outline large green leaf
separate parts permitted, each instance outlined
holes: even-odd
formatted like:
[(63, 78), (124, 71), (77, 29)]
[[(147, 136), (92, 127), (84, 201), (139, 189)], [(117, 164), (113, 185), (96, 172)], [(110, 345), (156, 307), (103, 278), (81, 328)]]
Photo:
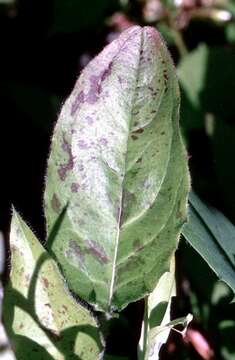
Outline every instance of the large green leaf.
[(202, 203), (202, 201), (197, 197), (195, 193), (191, 193), (190, 196), (189, 221), (183, 228), (183, 234), (186, 239), (204, 259), (218, 276), (218, 277), (229, 285), (231, 289), (235, 292), (235, 260), (234, 256), (235, 252), (235, 227), (217, 210)]
[(10, 281), (5, 291), (3, 316), (6, 328), (13, 345), (18, 360), (39, 359), (54, 359), (59, 360), (66, 359), (98, 359), (101, 351), (101, 347), (99, 335), (96, 322), (87, 309), (78, 304), (69, 294), (59, 272), (56, 264), (49, 256), (28, 227), (19, 216), (14, 212), (12, 221), (10, 238), (11, 254), (11, 268)]
[(67, 206), (61, 228), (52, 244), (52, 250), (61, 266), (70, 288), (81, 297), (104, 311), (119, 309), (151, 292), (162, 274), (169, 269), (169, 262), (177, 246), (178, 239), (182, 226), (186, 219), (186, 206), (189, 183), (186, 155), (180, 134), (178, 121), (179, 99), (178, 83), (170, 56), (162, 40), (154, 28), (133, 27), (125, 32), (88, 65), (79, 78), (71, 95), (64, 105), (53, 135), (51, 153), (49, 157), (45, 196), (45, 210), (49, 233), (63, 208)]

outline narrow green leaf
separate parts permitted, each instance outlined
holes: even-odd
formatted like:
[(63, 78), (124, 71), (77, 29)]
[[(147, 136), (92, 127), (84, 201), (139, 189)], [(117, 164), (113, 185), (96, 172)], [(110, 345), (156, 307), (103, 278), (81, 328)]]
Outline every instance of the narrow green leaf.
[(224, 281), (235, 293), (235, 228), (224, 215), (215, 209), (206, 205), (197, 197), (195, 193), (191, 193), (190, 196), (189, 221), (183, 228), (183, 234), (186, 239), (203, 258), (214, 271), (218, 275), (219, 279)]
[(6, 328), (13, 345), (18, 360), (39, 359), (54, 359), (58, 360), (67, 359), (98, 359), (101, 351), (101, 347), (99, 335), (96, 322), (87, 309), (84, 308), (73, 299), (69, 294), (55, 262), (51, 259), (28, 227), (15, 211), (12, 220), (10, 237), (11, 255), (11, 266), (10, 281), (5, 290), (3, 315)]
[(54, 131), (46, 181), (45, 202), (45, 210), (49, 234), (63, 207), (68, 206), (60, 229), (52, 244), (52, 250), (61, 266), (70, 288), (81, 297), (105, 312), (123, 308), (127, 304), (148, 294), (153, 290), (162, 274), (169, 269), (169, 262), (177, 246), (178, 238), (183, 224), (186, 220), (186, 208), (189, 180), (185, 150), (181, 139), (178, 122), (179, 102), (179, 90), (174, 67), (169, 54), (159, 34), (152, 28), (135, 26), (122, 33), (120, 37), (108, 46), (88, 65), (79, 78), (71, 95), (65, 103)]

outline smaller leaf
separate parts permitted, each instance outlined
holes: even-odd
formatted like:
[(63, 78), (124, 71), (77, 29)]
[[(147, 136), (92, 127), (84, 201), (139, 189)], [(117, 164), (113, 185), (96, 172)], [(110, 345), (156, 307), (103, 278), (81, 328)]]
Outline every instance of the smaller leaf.
[(167, 340), (171, 330), (177, 325), (181, 325), (184, 327), (183, 331), (175, 330), (183, 335), (185, 332), (189, 323), (192, 319), (192, 315), (188, 313), (188, 316), (170, 321), (170, 310), (172, 297), (176, 295), (175, 280), (175, 260), (173, 256), (171, 263), (170, 271), (163, 274), (154, 290), (150, 295), (146, 301), (146, 306), (145, 317), (143, 322), (142, 331), (139, 347), (138, 360), (158, 360), (161, 347)]
[(221, 213), (215, 209), (206, 205), (197, 197), (195, 193), (191, 193), (189, 200), (190, 205), (189, 212), (189, 221), (183, 228), (183, 234), (185, 238), (203, 258), (222, 281), (224, 281), (235, 293), (235, 228), (231, 222)]
[(101, 349), (101, 344), (96, 322), (89, 311), (74, 301), (68, 292), (55, 262), (50, 257), (38, 241), (27, 225), (23, 221), (18, 214), (14, 211), (11, 227), (10, 239), (11, 253), (11, 267), (10, 280), (5, 291), (4, 304), (4, 319), (7, 331), (14, 347), (16, 355), (18, 360), (31, 359), (61, 360), (67, 358), (88, 360), (98, 359)]
[[(201, 107), (201, 102), (200, 95), (204, 88), (206, 77), (207, 65), (208, 59), (208, 55), (209, 51), (207, 46), (205, 44), (201, 44), (201, 45), (191, 52), (186, 56), (182, 59), (177, 68), (177, 73), (179, 78), (180, 84), (187, 95), (193, 107), (197, 109)], [(194, 71), (191, 70), (194, 69)]]

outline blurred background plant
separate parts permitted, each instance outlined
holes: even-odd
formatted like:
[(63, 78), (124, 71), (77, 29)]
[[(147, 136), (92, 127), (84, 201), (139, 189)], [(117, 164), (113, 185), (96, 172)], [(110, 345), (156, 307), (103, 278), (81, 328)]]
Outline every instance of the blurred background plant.
[[(235, 124), (235, 2), (231, 0), (91, 0), (84, 1), (70, 0), (49, 0), (45, 2), (25, 0), (0, 0), (0, 38), (1, 50), (0, 65), (1, 167), (2, 182), (0, 201), (0, 228), (7, 240), (12, 202), (38, 233), (39, 238), (45, 238), (45, 230), (42, 212), (42, 198), (45, 168), (53, 126), (64, 100), (70, 92), (80, 71), (102, 48), (122, 31), (135, 24), (154, 26), (160, 31), (168, 46), (176, 65), (182, 93), (181, 125), (188, 149), (193, 188), (202, 198), (222, 211), (231, 221), (235, 223), (235, 168), (234, 164)], [(189, 245), (182, 240), (177, 255), (178, 296), (175, 300), (172, 311), (175, 318), (191, 311), (194, 315), (194, 320), (184, 339), (174, 331), (162, 351), (162, 359), (235, 359), (235, 305), (230, 303), (233, 294), (224, 283), (218, 281), (210, 269)], [(137, 335), (135, 313), (131, 307), (123, 312), (120, 322), (113, 320), (113, 337), (108, 345), (110, 352), (133, 360)], [(6, 265), (2, 276), (3, 284), (7, 277), (8, 268)], [(5, 343), (0, 343), (0, 349), (5, 350)], [(3, 260), (1, 255), (1, 270)]]

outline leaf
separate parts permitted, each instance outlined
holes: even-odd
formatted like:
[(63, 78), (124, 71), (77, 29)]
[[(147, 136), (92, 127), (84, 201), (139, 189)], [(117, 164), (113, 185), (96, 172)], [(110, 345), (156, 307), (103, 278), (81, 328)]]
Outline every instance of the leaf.
[(186, 155), (179, 131), (178, 119), (179, 101), (179, 90), (174, 68), (168, 51), (155, 29), (148, 27), (143, 28), (136, 26), (127, 30), (88, 65), (79, 78), (71, 95), (64, 105), (54, 132), (48, 166), (45, 195), (45, 210), (49, 234), (62, 208), (68, 205), (61, 228), (52, 245), (52, 250), (60, 264), (70, 288), (81, 297), (103, 311), (119, 310), (131, 302), (141, 298), (152, 291), (162, 274), (169, 269), (169, 262), (177, 246), (179, 235), (183, 224), (186, 220), (186, 206), (189, 183)]
[(180, 83), (188, 97), (191, 103), (196, 109), (201, 106), (200, 95), (203, 90), (204, 85), (206, 80), (206, 75), (208, 56), (208, 48), (205, 44), (201, 44), (199, 47), (192, 51), (181, 60), (177, 68), (177, 72), (179, 79)]
[(4, 303), (4, 320), (8, 334), (13, 344), (15, 351), (18, 360), (29, 359), (52, 359), (61, 360), (66, 358), (77, 359), (98, 359), (101, 348), (100, 340), (96, 322), (87, 309), (84, 308), (79, 304), (70, 296), (62, 279), (56, 264), (49, 256), (28, 227), (23, 221), (18, 214), (14, 211), (12, 220), (10, 237), (11, 255), (11, 265), (10, 281), (5, 290)]
[[(180, 84), (192, 108), (201, 116), (201, 113), (211, 113), (223, 119), (230, 121), (231, 118), (233, 118), (235, 110), (234, 94), (235, 90), (235, 74), (234, 72), (235, 52), (234, 48), (230, 47), (216, 47), (210, 48), (204, 44), (202, 44), (185, 56), (179, 64), (177, 70)], [(188, 122), (192, 120), (190, 114), (188, 111)], [(199, 119), (202, 127), (203, 122)], [(221, 69), (226, 69), (226, 71), (221, 71)], [(196, 114), (192, 114), (194, 119)]]
[[(139, 353), (138, 360), (144, 359), (143, 360), (152, 358), (156, 360), (159, 359), (159, 354), (161, 347), (167, 340), (170, 333), (170, 328), (165, 329), (165, 325), (167, 325), (170, 321), (170, 314), (171, 300), (173, 296), (176, 296), (175, 279), (175, 260), (173, 256), (170, 271), (163, 274), (153, 292), (148, 296), (147, 302), (145, 318), (143, 322), (141, 337), (139, 346)], [(164, 327), (164, 331), (160, 330)]]
[[(146, 309), (145, 318), (143, 322), (141, 337), (139, 345), (138, 358), (140, 360), (158, 360), (160, 351), (163, 344), (167, 342), (171, 329), (181, 333), (183, 337), (187, 329), (188, 325), (192, 320), (192, 315), (188, 314), (186, 317), (178, 318), (170, 322), (170, 314), (172, 297), (176, 296), (175, 269), (175, 259), (173, 255), (171, 262), (170, 271), (163, 274), (154, 290), (146, 300)], [(178, 325), (182, 325), (184, 329), (180, 331), (173, 328)]]
[(190, 196), (189, 221), (183, 228), (183, 234), (186, 239), (203, 258), (218, 276), (220, 280), (225, 282), (235, 293), (235, 262), (234, 258), (235, 250), (235, 227), (217, 210), (202, 203), (202, 201), (197, 197), (195, 193), (191, 193)]
[(227, 41), (230, 43), (234, 43), (235, 41), (235, 24), (233, 21), (232, 23), (228, 23), (226, 27), (225, 28), (225, 32)]

